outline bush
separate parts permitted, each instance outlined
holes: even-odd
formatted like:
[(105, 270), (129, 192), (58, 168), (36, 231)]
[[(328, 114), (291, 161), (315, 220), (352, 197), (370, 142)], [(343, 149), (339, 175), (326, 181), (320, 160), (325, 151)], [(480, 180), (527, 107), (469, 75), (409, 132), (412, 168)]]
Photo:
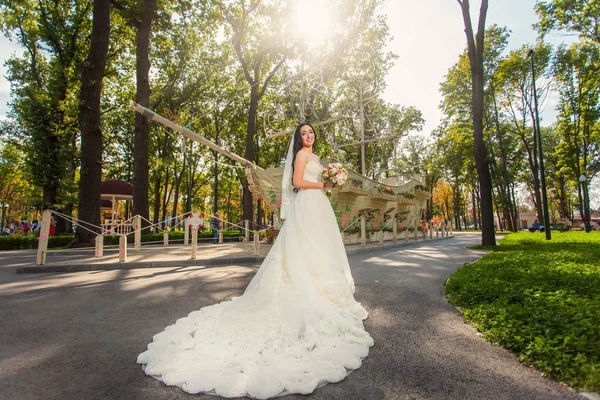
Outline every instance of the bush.
[[(30, 236), (16, 235), (6, 236), (0, 237), (0, 250), (7, 250), (30, 249), (37, 249), (39, 237), (32, 235)], [(48, 248), (61, 248), (66, 246), (74, 239), (74, 235), (66, 235), (62, 236), (53, 236), (49, 237)]]
[(510, 234), (501, 240), (499, 247), (475, 263), (465, 265), (447, 281), (445, 287), (449, 301), (462, 309), (463, 314), (491, 341), (513, 351), (521, 361), (577, 389), (597, 391), (600, 385), (600, 233), (564, 232), (552, 232), (553, 241), (546, 241), (544, 234), (524, 232)]

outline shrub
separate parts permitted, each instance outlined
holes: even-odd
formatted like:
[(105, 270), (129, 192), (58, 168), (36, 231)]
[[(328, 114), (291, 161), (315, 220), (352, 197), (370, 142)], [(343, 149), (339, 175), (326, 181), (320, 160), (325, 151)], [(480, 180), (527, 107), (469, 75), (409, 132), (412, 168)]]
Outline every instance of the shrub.
[(474, 263), (465, 265), (447, 281), (445, 287), (449, 301), (460, 307), (467, 320), (471, 321), (490, 341), (513, 351), (521, 361), (577, 389), (597, 391), (600, 387), (600, 300), (600, 233), (566, 232), (552, 232), (553, 241), (546, 241), (543, 233), (510, 233), (501, 240), (499, 248)]
[[(38, 236), (30, 235), (32, 236), (14, 235), (0, 237), (0, 250), (36, 249), (38, 246)], [(72, 235), (65, 235), (63, 236), (50, 236), (48, 242), (48, 248), (61, 248), (66, 246), (73, 240), (74, 236)]]

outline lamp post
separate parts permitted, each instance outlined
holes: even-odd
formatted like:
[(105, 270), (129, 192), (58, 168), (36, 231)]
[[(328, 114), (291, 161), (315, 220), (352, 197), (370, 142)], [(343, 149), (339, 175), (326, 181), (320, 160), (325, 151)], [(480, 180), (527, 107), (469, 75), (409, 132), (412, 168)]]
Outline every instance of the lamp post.
[(586, 232), (589, 233), (591, 230), (589, 214), (588, 198), (587, 187), (586, 183), (587, 177), (582, 174), (579, 178), (582, 188), (583, 195), (582, 216), (582, 220), (584, 224)]
[(538, 149), (539, 165), (541, 185), (543, 208), (544, 225), (546, 236), (546, 240), (551, 240), (550, 220), (546, 186), (544, 165), (543, 160), (541, 135), (538, 106), (536, 84), (536, 80), (534, 62), (534, 50), (530, 49), (528, 53), (528, 58), (530, 59), (532, 75), (533, 94), (534, 100), (535, 122), (534, 132), (537, 136)]

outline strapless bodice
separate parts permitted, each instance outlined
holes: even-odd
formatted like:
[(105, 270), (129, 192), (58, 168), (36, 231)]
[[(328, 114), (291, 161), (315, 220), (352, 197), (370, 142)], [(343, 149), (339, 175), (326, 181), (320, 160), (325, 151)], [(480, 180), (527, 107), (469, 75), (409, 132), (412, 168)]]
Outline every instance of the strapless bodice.
[(321, 176), (323, 168), (319, 162), (317, 156), (313, 156), (306, 165), (304, 172), (304, 177), (303, 175), (304, 180), (312, 182), (321, 182)]

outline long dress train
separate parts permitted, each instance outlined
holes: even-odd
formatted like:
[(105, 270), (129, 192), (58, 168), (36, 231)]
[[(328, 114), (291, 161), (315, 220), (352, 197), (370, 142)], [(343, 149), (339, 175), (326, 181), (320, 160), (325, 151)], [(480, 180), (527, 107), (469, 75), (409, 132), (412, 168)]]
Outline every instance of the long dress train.
[[(245, 396), (264, 399), (291, 393), (308, 394), (326, 383), (340, 381), (351, 371), (360, 367), (363, 358), (367, 356), (373, 340), (365, 330), (362, 321), (367, 318), (367, 312), (353, 297), (354, 285), (344, 247), (330, 202), (322, 190), (301, 190), (295, 196), (290, 207), (289, 215), (282, 227), (273, 247), (241, 297), (203, 308), (188, 315), (154, 336), (146, 351), (138, 356), (137, 362), (143, 365), (145, 373), (163, 381), (166, 385), (175, 385), (190, 393), (203, 392), (228, 397)], [(306, 164), (304, 179), (315, 182), (320, 180), (322, 166), (313, 159)]]

